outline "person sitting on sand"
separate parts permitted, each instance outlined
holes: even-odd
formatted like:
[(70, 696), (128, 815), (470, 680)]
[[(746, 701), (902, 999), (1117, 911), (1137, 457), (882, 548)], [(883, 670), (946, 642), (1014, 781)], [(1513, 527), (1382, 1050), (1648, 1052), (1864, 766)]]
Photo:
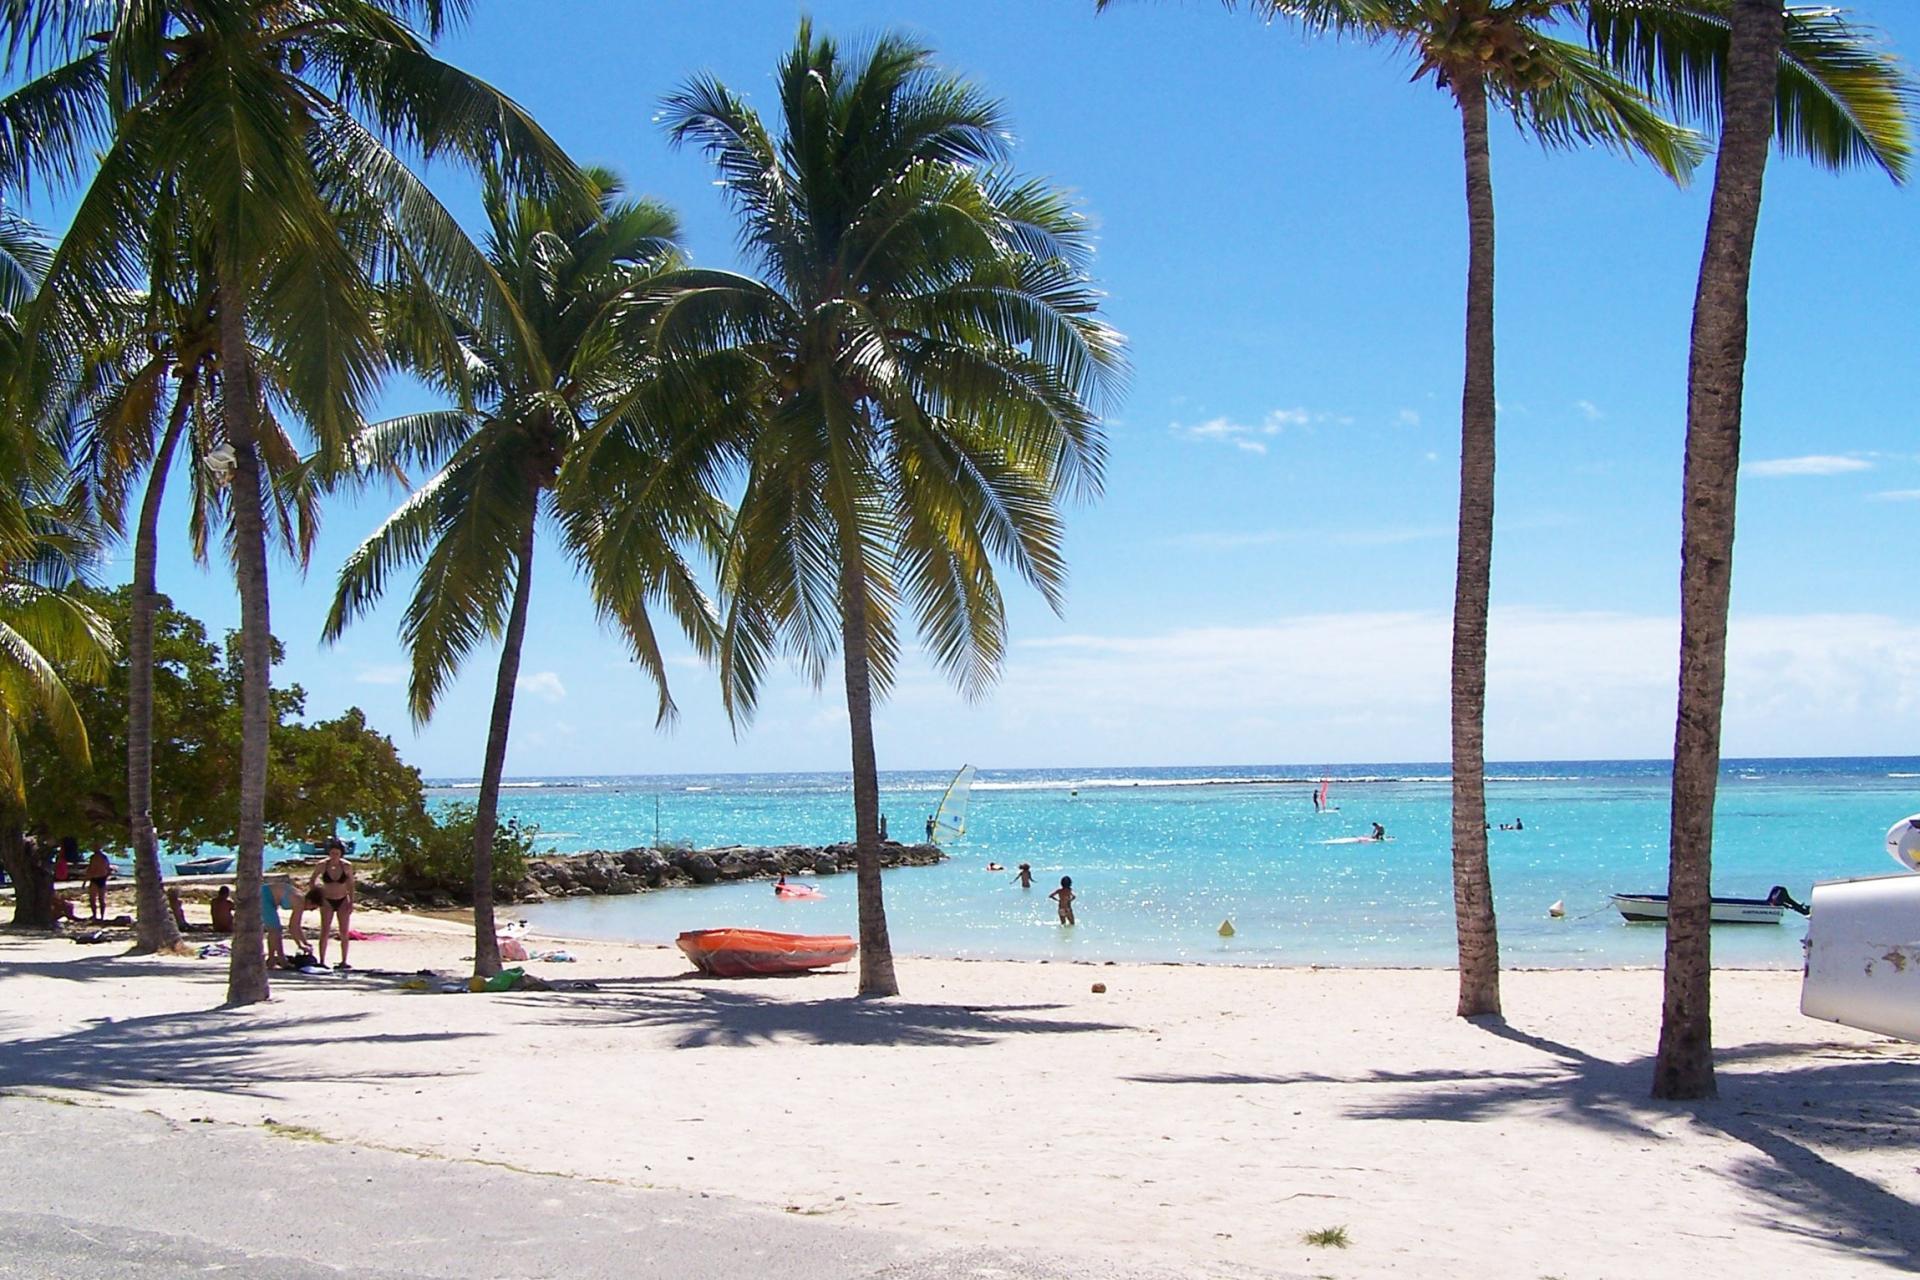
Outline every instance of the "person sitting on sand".
[(106, 918), (107, 885), (112, 873), (112, 866), (104, 853), (96, 847), (89, 856), (85, 868), (85, 875), (90, 919), (96, 922), (104, 922)]
[(188, 922), (178, 887), (168, 886), (164, 892), (177, 929), (183, 934), (195, 931), (196, 927)]
[(234, 926), (234, 910), (230, 887), (222, 886), (210, 904), (211, 921), (214, 932), (224, 934), (231, 934)]
[(1386, 830), (1382, 824), (1375, 822), (1371, 824), (1372, 826), (1372, 832), (1371, 839), (1375, 841), (1384, 841), (1387, 837)]
[(1033, 881), (1032, 871), (1029, 863), (1023, 862), (1018, 865), (1017, 875), (1012, 879), (1019, 884), (1022, 889), (1030, 889)]
[(320, 891), (321, 928), (318, 950), (318, 963), (325, 968), (330, 932), (336, 931), (340, 942), (340, 971), (349, 970), (348, 955), (350, 936), (350, 923), (354, 902), (355, 881), (353, 868), (346, 861), (344, 843), (335, 836), (326, 840), (326, 859), (314, 874), (312, 885)]
[(1048, 896), (1057, 902), (1059, 922), (1065, 926), (1074, 926), (1076, 922), (1072, 905), (1076, 895), (1072, 888), (1072, 882), (1070, 876), (1063, 876), (1059, 888)]

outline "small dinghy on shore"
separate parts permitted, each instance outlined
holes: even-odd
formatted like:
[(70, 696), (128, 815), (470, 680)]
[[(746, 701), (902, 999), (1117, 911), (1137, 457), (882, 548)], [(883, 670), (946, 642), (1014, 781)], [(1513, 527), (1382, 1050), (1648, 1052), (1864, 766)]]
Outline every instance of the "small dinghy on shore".
[(235, 855), (208, 855), (191, 858), (174, 860), (173, 867), (176, 875), (218, 875), (232, 872), (236, 862)]
[(843, 935), (804, 935), (745, 929), (717, 929), (683, 932), (677, 937), (677, 945), (700, 972), (719, 977), (737, 977), (796, 973), (843, 963), (852, 958), (858, 948), (853, 938)]
[[(1710, 924), (1779, 924), (1785, 911), (1790, 909), (1806, 916), (1808, 908), (1793, 899), (1785, 887), (1775, 885), (1764, 899), (1713, 896), (1711, 900)], [(1614, 894), (1611, 901), (1628, 923), (1666, 923), (1668, 919), (1668, 894)]]

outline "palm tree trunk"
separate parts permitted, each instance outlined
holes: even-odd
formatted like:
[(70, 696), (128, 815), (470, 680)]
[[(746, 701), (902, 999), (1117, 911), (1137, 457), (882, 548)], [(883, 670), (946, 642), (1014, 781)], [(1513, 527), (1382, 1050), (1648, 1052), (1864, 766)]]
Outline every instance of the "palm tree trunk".
[(13, 885), (14, 911), (10, 926), (19, 929), (50, 930), (54, 921), (53, 909), (54, 889), (47, 861), (38, 848), (28, 849), (21, 815), (16, 811), (0, 814), (0, 867), (4, 867)]
[(129, 643), (128, 746), (128, 794), (136, 894), (136, 953), (148, 953), (175, 948), (180, 941), (179, 931), (164, 896), (155, 830), (152, 818), (153, 627), (156, 604), (157, 527), (171, 459), (186, 422), (197, 387), (197, 367), (182, 373), (166, 431), (154, 456), (136, 530)]
[(475, 930), (475, 974), (486, 978), (502, 971), (494, 912), (493, 845), (497, 824), (498, 807), (529, 604), (539, 488), (535, 486), (518, 556), (518, 574), (499, 664), (487, 745), (476, 808), (473, 862), (473, 910)]
[(1494, 324), (1494, 210), (1484, 81), (1466, 76), (1454, 84), (1463, 124), (1469, 240), (1456, 580), (1452, 641), (1451, 702), (1452, 845), (1459, 974), (1458, 1016), (1467, 1017), (1500, 1014), (1499, 955), (1487, 850), (1484, 785), (1484, 732), (1488, 618), (1493, 530), (1495, 455)]
[(864, 573), (857, 556), (843, 551), (841, 581), (843, 669), (850, 726), (852, 775), (856, 826), (856, 867), (860, 956), (858, 993), (863, 996), (891, 996), (899, 993), (886, 921), (881, 878), (877, 765), (872, 723), (872, 690), (868, 651), (867, 599)]
[(1714, 809), (1717, 787), (1748, 318), (1748, 292), (1764, 174), (1773, 126), (1777, 70), (1784, 31), (1782, 0), (1738, 0), (1733, 7), (1721, 133), (1707, 233), (1697, 290), (1691, 339), (1683, 493), (1680, 672), (1671, 798), (1669, 900), (1663, 1017), (1652, 1094), (1665, 1099), (1699, 1099), (1717, 1096), (1711, 1037), (1710, 886)]
[(219, 360), (222, 419), (236, 459), (230, 494), (235, 541), (236, 574), (241, 604), (242, 722), (235, 908), (227, 1003), (234, 1007), (265, 1000), (270, 994), (265, 960), (261, 892), (263, 871), (264, 819), (270, 728), (270, 628), (267, 560), (259, 458), (256, 443), (256, 406), (242, 295), (223, 268), (217, 286)]

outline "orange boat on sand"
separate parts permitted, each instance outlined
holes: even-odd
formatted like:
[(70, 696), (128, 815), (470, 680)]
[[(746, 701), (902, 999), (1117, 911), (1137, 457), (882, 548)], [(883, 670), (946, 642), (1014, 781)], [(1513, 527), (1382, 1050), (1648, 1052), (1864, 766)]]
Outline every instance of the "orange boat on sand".
[(858, 949), (853, 938), (843, 935), (801, 935), (758, 930), (730, 928), (682, 932), (677, 939), (678, 946), (699, 971), (718, 977), (735, 977), (794, 973), (843, 963), (851, 959)]

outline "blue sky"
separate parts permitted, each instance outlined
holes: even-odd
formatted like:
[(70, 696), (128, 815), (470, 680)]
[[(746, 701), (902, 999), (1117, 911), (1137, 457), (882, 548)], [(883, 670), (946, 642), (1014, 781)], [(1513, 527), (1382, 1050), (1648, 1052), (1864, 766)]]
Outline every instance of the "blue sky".
[[(997, 692), (972, 707), (913, 662), (877, 722), (882, 767), (1267, 763), (1445, 758), (1464, 247), (1459, 121), (1448, 100), (1386, 52), (1307, 40), (1204, 3), (1123, 3), (1099, 18), (1080, 0), (889, 4), (818, 0), (804, 8), (836, 37), (903, 29), (1003, 100), (1018, 136), (1017, 167), (1074, 189), (1099, 228), (1098, 276), (1135, 367), (1126, 400), (1113, 419), (1106, 497), (1070, 516), (1071, 591), (1064, 618), (1012, 587), (1012, 648)], [(1671, 743), (1686, 336), (1711, 173), (1679, 191), (1646, 166), (1603, 153), (1548, 153), (1497, 125), (1500, 446), (1488, 746), (1493, 759), (1661, 756)], [(1909, 603), (1920, 481), (1917, 197), (1873, 173), (1830, 176), (1778, 155), (1770, 172), (1755, 281), (1726, 744), (1729, 755), (1909, 752), (1920, 698), (1920, 644)], [(801, 6), (770, 0), (715, 4), (485, 3), (443, 52), (520, 99), (579, 160), (605, 164), (678, 210), (698, 262), (737, 266), (732, 223), (700, 155), (670, 150), (654, 119), (660, 97), (696, 71), (711, 71), (766, 111), (775, 61), (791, 41)], [(737, 739), (725, 722), (712, 675), (683, 651), (673, 669), (682, 720), (667, 734), (653, 730), (653, 694), (551, 554), (536, 582), (509, 774), (844, 769), (847, 751), (840, 690), (783, 677)], [(495, 655), (479, 652), (431, 725), (415, 733), (405, 713), (398, 595), (329, 650), (317, 638), (336, 567), (400, 495), (381, 491), (332, 509), (309, 577), (277, 565), (272, 613), (289, 655), (276, 678), (305, 684), (318, 715), (358, 703), (432, 777), (478, 773)], [(238, 618), (229, 581), (191, 566), (177, 538), (161, 563), (162, 589), (219, 628)], [(1920, 13), (1885, 1), (1855, 7), (1909, 55), (1920, 48)], [(471, 184), (441, 172), (435, 183), (472, 223)], [(388, 410), (420, 403), (396, 390)]]

